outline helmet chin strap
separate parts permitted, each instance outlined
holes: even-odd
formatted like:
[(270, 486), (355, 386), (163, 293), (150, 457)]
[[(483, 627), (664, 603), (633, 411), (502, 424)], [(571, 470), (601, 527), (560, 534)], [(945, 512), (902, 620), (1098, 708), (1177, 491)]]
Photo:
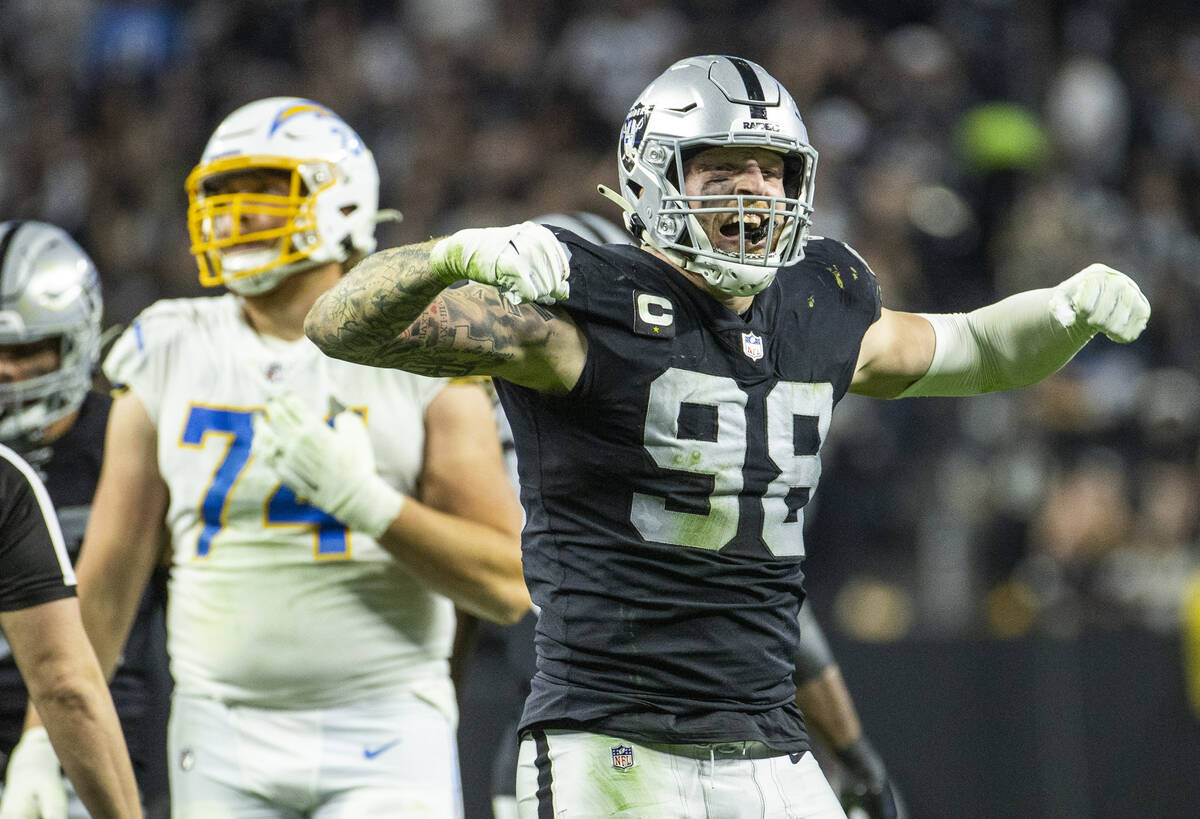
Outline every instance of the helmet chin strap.
[(373, 223), (377, 225), (387, 222), (392, 222), (399, 223), (403, 221), (403, 215), (399, 210), (388, 208), (379, 208), (373, 218)]
[(599, 184), (596, 189), (600, 195), (613, 202), (622, 210), (624, 223), (631, 232), (635, 232), (639, 240), (645, 243), (650, 244), (645, 226), (641, 221), (632, 205), (620, 194), (603, 184)]
[(39, 400), (31, 404), (3, 414), (0, 418), (0, 439), (19, 452), (39, 444), (44, 437), (45, 429), (59, 417), (49, 412), (44, 401)]
[[(757, 294), (770, 285), (774, 277), (774, 268), (753, 286), (736, 284), (736, 274), (743, 271), (750, 278), (761, 271), (760, 267), (745, 265), (735, 262), (721, 262), (698, 256), (686, 256), (678, 251), (662, 248), (650, 239), (649, 231), (642, 223), (634, 208), (623, 196), (604, 185), (597, 185), (600, 194), (622, 208), (626, 225), (634, 231), (634, 223), (641, 226), (638, 237), (643, 243), (652, 247), (677, 266), (700, 276), (717, 291), (732, 296), (748, 296)], [(704, 245), (701, 250), (712, 251), (712, 245), (702, 230), (696, 230), (699, 240)], [(687, 217), (694, 220), (694, 216)]]
[(662, 248), (651, 239), (649, 231), (631, 204), (620, 194), (604, 185), (600, 184), (596, 188), (601, 195), (618, 205), (623, 212), (623, 218), (627, 227), (642, 243), (651, 247), (678, 266), (690, 270), (689, 263), (690, 259), (677, 251)]
[[(256, 296), (269, 292), (290, 276), (321, 265), (326, 262), (313, 261), (309, 256), (284, 265), (280, 265), (247, 275), (237, 275), (235, 270), (233, 276), (225, 276), (224, 285), (228, 290), (242, 296)], [(278, 251), (271, 249), (264, 251), (269, 255), (277, 255)], [(229, 270), (228, 266), (223, 264), (223, 272)], [(252, 267), (258, 260), (245, 266)], [(349, 251), (343, 249), (344, 254)]]
[(246, 296), (254, 296), (261, 295), (273, 289), (292, 273), (278, 268), (274, 268), (247, 276), (227, 278), (224, 283), (227, 289), (239, 295)]

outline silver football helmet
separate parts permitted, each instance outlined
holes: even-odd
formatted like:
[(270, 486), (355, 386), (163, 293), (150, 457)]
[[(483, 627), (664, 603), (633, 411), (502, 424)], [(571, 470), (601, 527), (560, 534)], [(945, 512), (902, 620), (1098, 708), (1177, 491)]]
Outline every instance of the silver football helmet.
[(49, 425), (79, 408), (92, 384), (92, 375), (100, 355), (102, 302), (97, 271), (90, 257), (60, 228), (37, 221), (8, 221), (0, 224), (0, 345), (28, 344), (48, 339), (59, 340), (60, 364), (55, 371), (27, 379), (0, 383), (0, 441), (12, 445), (38, 442)]
[[(256, 295), (273, 289), (288, 275), (326, 263), (371, 253), (376, 248), (375, 229), (378, 212), (379, 178), (374, 157), (354, 130), (329, 108), (302, 98), (276, 97), (254, 101), (234, 111), (218, 126), (186, 182), (191, 250), (198, 263), (201, 283), (206, 286), (223, 285), (242, 295)], [(277, 171), (289, 180), (287, 193), (224, 193), (218, 184), (223, 177), (260, 169)], [(279, 226), (266, 229), (248, 228), (244, 216), (274, 217)]]
[[(626, 209), (626, 221), (631, 231), (683, 268), (701, 275), (715, 291), (731, 295), (753, 295), (769, 286), (777, 269), (802, 260), (811, 220), (816, 156), (796, 105), (784, 87), (757, 64), (740, 58), (714, 55), (689, 58), (675, 63), (644, 90), (629, 111), (621, 132), (618, 151), (620, 195), (601, 189)], [(684, 161), (698, 151), (725, 146), (767, 148), (784, 157), (784, 197), (740, 195), (689, 196), (683, 195)], [(742, 225), (737, 253), (715, 249), (694, 214), (717, 213)], [(765, 252), (747, 252), (747, 233), (762, 241), (765, 233)]]

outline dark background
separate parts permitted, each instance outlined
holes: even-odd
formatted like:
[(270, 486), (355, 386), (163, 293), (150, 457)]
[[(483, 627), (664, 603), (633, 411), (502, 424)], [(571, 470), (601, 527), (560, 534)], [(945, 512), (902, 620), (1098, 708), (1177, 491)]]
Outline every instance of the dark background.
[[(1099, 338), (1058, 375), (1025, 390), (976, 398), (843, 402), (826, 446), (821, 486), (807, 510), (810, 598), (836, 647), (866, 723), (920, 816), (1196, 816), (1197, 706), (1184, 699), (1186, 616), (1200, 557), (1200, 4), (1178, 0), (986, 0), (901, 2), (694, 0), (622, 0), (601, 4), (521, 0), (410, 0), (402, 2), (7, 0), (0, 16), (0, 218), (38, 218), (64, 226), (94, 256), (103, 277), (108, 324), (127, 322), (156, 298), (200, 294), (186, 234), (184, 180), (215, 125), (238, 105), (268, 95), (300, 95), (331, 106), (373, 147), (382, 177), (382, 205), (404, 211), (404, 222), (380, 229), (381, 245), (417, 241), (462, 227), (511, 223), (550, 212), (586, 209), (617, 218), (594, 186), (615, 184), (616, 140), (626, 109), (645, 84), (676, 59), (698, 53), (730, 53), (758, 61), (790, 88), (818, 151), (815, 233), (846, 239), (873, 265), (890, 308), (931, 311), (966, 310), (1021, 289), (1052, 286), (1094, 260), (1133, 275), (1151, 300), (1154, 313), (1144, 337), (1125, 347)], [(465, 709), (463, 750), (469, 796), (480, 791), (479, 764), (495, 754), (482, 724), (497, 714)], [(513, 684), (484, 637), (465, 694), (470, 705)]]

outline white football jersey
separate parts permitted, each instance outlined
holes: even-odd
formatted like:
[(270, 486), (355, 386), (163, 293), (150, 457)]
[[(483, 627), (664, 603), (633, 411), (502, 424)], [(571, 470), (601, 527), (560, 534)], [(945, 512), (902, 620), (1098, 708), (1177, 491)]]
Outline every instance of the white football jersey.
[(399, 491), (414, 494), (424, 449), (423, 411), (446, 382), (398, 371), (352, 364), (326, 357), (307, 339), (290, 342), (258, 335), (245, 323), (236, 295), (161, 301), (145, 310), (116, 342), (103, 367), (113, 384), (131, 389), (144, 404), (157, 429), (159, 468), (171, 492), (167, 518), (173, 549), (168, 611), (168, 647), (176, 686), (181, 692), (227, 702), (281, 708), (316, 708), (363, 699), (383, 690), (411, 689), (453, 717), (453, 695), (447, 671), (454, 626), (453, 604), (414, 579), (369, 536), (350, 530), (279, 483), (270, 468), (251, 457), (252, 417), (273, 396), (288, 390), (302, 397), (316, 411), (327, 417), (331, 399), (363, 414), (374, 447), (378, 472)]

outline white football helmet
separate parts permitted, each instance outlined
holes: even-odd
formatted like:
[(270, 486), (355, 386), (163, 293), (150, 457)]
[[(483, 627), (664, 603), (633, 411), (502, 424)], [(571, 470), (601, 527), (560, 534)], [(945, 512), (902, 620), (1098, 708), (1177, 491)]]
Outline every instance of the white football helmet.
[[(603, 188), (601, 192), (622, 204), (629, 229), (678, 265), (703, 277), (714, 290), (731, 295), (754, 295), (769, 286), (777, 269), (802, 260), (811, 220), (816, 156), (795, 103), (784, 87), (757, 64), (734, 56), (692, 56), (674, 64), (642, 91), (625, 120), (618, 147), (620, 195)], [(760, 147), (781, 153), (785, 162), (784, 197), (739, 195), (683, 196), (684, 160), (703, 149), (725, 146)], [(694, 214), (702, 212), (732, 215), (742, 227), (738, 253), (715, 249)], [(767, 253), (749, 253), (746, 249), (748, 232), (766, 240)]]
[(0, 345), (26, 344), (47, 339), (59, 339), (60, 366), (53, 372), (19, 381), (0, 383), (0, 441), (23, 451), (28, 444), (37, 444), (49, 425), (79, 408), (88, 392), (100, 353), (102, 301), (97, 271), (90, 257), (60, 228), (37, 221), (8, 221), (0, 224)]
[[(331, 110), (312, 101), (288, 96), (258, 100), (233, 111), (214, 131), (198, 164), (186, 180), (191, 251), (197, 259), (201, 283), (206, 286), (224, 285), (242, 295), (256, 295), (273, 289), (288, 275), (329, 262), (344, 262), (353, 255), (367, 255), (375, 249), (379, 180), (375, 159), (355, 131)], [(278, 170), (291, 179), (287, 195), (267, 193), (222, 193), (216, 184), (223, 176), (258, 169)], [(253, 230), (243, 223), (243, 215), (277, 216), (284, 221), (278, 228)], [(226, 225), (218, 236), (217, 225)]]

